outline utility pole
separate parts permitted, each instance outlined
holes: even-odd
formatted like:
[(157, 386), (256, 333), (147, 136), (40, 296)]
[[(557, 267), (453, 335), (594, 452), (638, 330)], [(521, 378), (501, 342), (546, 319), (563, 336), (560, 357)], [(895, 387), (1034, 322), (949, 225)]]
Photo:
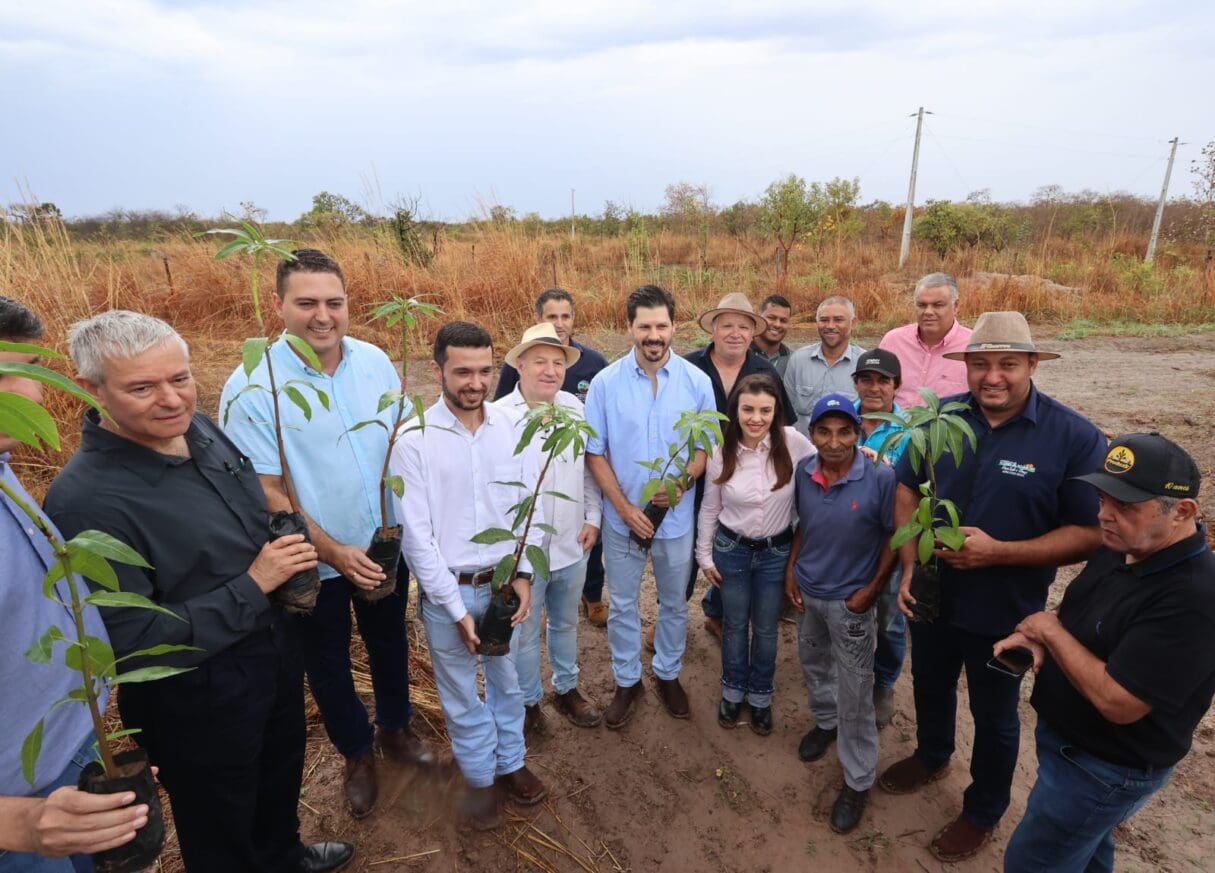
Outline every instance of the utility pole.
[(572, 241), (576, 238), (575, 221), (576, 223), (575, 200), (575, 189), (571, 187), (571, 219), (570, 236)]
[(909, 255), (910, 251), (912, 224), (916, 180), (923, 119), (925, 112), (924, 107), (919, 107), (918, 112), (914, 114), (917, 119), (916, 131), (910, 177), (909, 190), (906, 206), (902, 238), (898, 266), (902, 268)]
[(1179, 137), (1174, 137), (1171, 141), (1171, 150), (1155, 215), (1150, 238), (1145, 258), (1145, 263), (1152, 263), (1157, 243), (1172, 170), (1179, 141)]

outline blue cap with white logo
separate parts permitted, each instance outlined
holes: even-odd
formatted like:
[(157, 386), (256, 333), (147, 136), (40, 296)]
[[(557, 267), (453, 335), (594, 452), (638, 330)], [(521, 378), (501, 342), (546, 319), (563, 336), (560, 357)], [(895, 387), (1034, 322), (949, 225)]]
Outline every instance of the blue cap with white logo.
[(809, 424), (813, 425), (824, 416), (830, 414), (837, 414), (845, 416), (859, 426), (861, 422), (860, 414), (856, 411), (853, 400), (841, 393), (832, 393), (824, 396), (818, 400), (813, 408)]

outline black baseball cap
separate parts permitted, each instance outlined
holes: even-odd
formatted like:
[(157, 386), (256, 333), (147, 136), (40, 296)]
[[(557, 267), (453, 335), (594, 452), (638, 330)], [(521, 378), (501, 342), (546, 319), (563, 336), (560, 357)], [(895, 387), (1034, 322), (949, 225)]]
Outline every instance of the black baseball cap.
[(853, 373), (854, 379), (863, 372), (875, 372), (897, 380), (901, 381), (901, 365), (897, 355), (887, 350), (876, 348), (859, 357)]
[(1137, 503), (1156, 497), (1197, 498), (1200, 485), (1200, 473), (1191, 456), (1177, 444), (1156, 432), (1124, 435), (1111, 442), (1100, 470), (1093, 473), (1073, 478), (1086, 482), (1124, 503)]

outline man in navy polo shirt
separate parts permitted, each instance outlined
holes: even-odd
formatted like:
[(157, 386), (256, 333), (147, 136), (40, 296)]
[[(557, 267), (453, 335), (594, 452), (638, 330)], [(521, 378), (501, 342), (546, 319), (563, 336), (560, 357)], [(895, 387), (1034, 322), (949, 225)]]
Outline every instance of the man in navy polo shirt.
[(809, 704), (817, 725), (800, 742), (798, 753), (803, 761), (819, 760), (838, 736), (838, 754), (846, 781), (833, 806), (829, 825), (838, 833), (848, 833), (858, 825), (877, 771), (878, 741), (873, 694), (876, 635), (875, 606), (895, 561), (887, 542), (893, 529), (893, 511), (896, 482), (892, 467), (876, 463), (857, 450), (862, 421), (850, 397), (834, 392), (817, 401), (809, 419), (809, 433), (818, 453), (800, 462), (794, 476), (799, 526), (786, 568), (786, 595), (799, 613), (799, 656), (809, 692)]
[[(929, 848), (940, 861), (953, 862), (972, 856), (984, 844), (1008, 806), (1019, 741), (1019, 680), (986, 668), (994, 643), (1010, 634), (1024, 617), (1042, 609), (1057, 567), (1086, 559), (1099, 545), (1096, 492), (1072, 478), (1098, 469), (1105, 452), (1106, 439), (1090, 421), (1037, 390), (1031, 379), (1039, 361), (1059, 356), (1036, 350), (1023, 314), (993, 311), (980, 317), (965, 352), (955, 353), (967, 366), (969, 393), (949, 397), (968, 406), (961, 414), (978, 436), (977, 452), (967, 449), (959, 468), (947, 461), (935, 465), (939, 496), (954, 501), (960, 512), (965, 543), (959, 551), (937, 550), (942, 566), (941, 615), (932, 623), (912, 622), (912, 668), (918, 743), (915, 753), (885, 770), (878, 783), (891, 794), (909, 793), (943, 776), (954, 750), (957, 682), (964, 666), (975, 734), (970, 770), (972, 781), (964, 793), (961, 815), (935, 835)], [(906, 523), (917, 509), (921, 479), (905, 454), (897, 466), (896, 524)], [(912, 619), (910, 587), (916, 558), (914, 540), (901, 551), (903, 580), (899, 596), (903, 613)]]

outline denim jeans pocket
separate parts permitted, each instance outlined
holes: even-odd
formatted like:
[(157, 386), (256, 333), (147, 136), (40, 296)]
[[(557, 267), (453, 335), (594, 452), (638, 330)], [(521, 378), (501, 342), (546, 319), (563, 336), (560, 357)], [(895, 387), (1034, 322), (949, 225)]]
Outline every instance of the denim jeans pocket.
[(1125, 777), (1121, 776), (1112, 765), (1105, 764), (1082, 750), (1070, 744), (1064, 744), (1059, 749), (1060, 755), (1099, 786), (1111, 792), (1122, 788), (1126, 783)]
[(715, 550), (724, 553), (728, 553), (739, 547), (737, 542), (719, 533), (714, 535), (713, 546)]

